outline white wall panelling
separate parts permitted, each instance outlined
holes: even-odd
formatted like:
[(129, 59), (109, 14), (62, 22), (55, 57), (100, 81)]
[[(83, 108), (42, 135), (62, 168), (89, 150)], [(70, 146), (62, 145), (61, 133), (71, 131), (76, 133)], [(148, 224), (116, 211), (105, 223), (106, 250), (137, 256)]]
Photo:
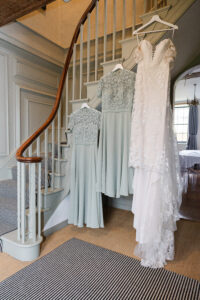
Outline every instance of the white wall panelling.
[(1, 140), (0, 147), (0, 156), (5, 156), (9, 154), (9, 138), (8, 131), (9, 133), (8, 114), (8, 57), (6, 53), (0, 52), (0, 103), (0, 129), (1, 127), (0, 134), (0, 142)]
[(52, 109), (55, 99), (53, 96), (43, 95), (45, 94), (36, 93), (30, 90), (26, 90), (22, 88), (20, 90), (20, 108), (21, 106), (20, 113), (20, 142), (24, 141), (27, 138), (32, 134), (42, 125), (49, 115)]
[[(24, 139), (28, 137), (34, 130), (44, 123), (50, 112), (54, 103), (60, 76), (62, 69), (56, 64), (54, 64), (42, 58), (15, 46), (10, 44), (5, 40), (0, 38), (0, 103), (1, 107), (0, 114), (0, 142), (0, 179), (7, 178), (10, 176), (10, 172), (7, 172), (8, 167), (16, 163), (15, 156), (16, 150)], [(63, 98), (65, 98), (65, 93), (63, 93)]]

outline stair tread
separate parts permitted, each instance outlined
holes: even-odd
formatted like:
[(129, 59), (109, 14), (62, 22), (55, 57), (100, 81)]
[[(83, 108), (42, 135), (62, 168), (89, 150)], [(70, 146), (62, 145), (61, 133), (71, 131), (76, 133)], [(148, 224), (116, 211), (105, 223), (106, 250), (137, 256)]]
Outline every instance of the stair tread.
[(54, 158), (55, 161), (68, 162), (68, 160), (66, 159), (60, 158), (62, 159)]
[(63, 188), (54, 188), (54, 190), (53, 190), (50, 188), (52, 187), (48, 188), (48, 190), (47, 194), (45, 193), (45, 189), (41, 189), (41, 193), (44, 195), (50, 195), (56, 193), (60, 192), (64, 190)]
[[(45, 212), (51, 210), (51, 208), (47, 207), (49, 208), (41, 208), (41, 212)], [(28, 209), (30, 208), (26, 209), (26, 214), (28, 217), (29, 213), (30, 209)], [(36, 212), (38, 212), (38, 208), (36, 206)]]
[[(61, 174), (61, 173), (54, 172), (54, 175), (57, 176), (61, 176), (61, 177), (65, 176), (65, 174)], [(49, 172), (50, 175), (52, 175), (52, 172)]]
[(88, 98), (79, 98), (81, 99), (76, 99), (68, 101), (71, 103), (77, 103), (88, 102), (91, 100)]
[(123, 58), (116, 58), (118, 59), (110, 60), (106, 61), (101, 63), (101, 65), (107, 65), (118, 62), (122, 62), (123, 60)]
[(95, 81), (89, 81), (84, 83), (84, 85), (87, 85), (85, 86), (89, 85), (93, 85), (98, 84), (99, 80)]

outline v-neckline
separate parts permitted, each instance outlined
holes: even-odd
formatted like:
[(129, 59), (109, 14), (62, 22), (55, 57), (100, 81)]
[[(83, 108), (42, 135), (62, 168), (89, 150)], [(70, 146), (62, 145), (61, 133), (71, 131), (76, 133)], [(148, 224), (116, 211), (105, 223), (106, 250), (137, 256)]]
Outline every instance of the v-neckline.
[(150, 46), (151, 52), (151, 58), (152, 62), (154, 61), (156, 54), (158, 50), (162, 44), (168, 42), (168, 41), (171, 42), (171, 39), (167, 38), (163, 40), (158, 43), (159, 44), (154, 45), (148, 40), (144, 39), (140, 42), (139, 46), (144, 42), (145, 42)]

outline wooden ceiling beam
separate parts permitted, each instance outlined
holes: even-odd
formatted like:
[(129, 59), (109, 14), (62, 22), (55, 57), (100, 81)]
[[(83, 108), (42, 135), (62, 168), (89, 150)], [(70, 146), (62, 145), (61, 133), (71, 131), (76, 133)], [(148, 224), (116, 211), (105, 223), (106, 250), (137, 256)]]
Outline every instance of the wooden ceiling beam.
[(0, 26), (6, 25), (7, 24), (33, 11), (43, 7), (48, 4), (56, 0), (0, 0)]

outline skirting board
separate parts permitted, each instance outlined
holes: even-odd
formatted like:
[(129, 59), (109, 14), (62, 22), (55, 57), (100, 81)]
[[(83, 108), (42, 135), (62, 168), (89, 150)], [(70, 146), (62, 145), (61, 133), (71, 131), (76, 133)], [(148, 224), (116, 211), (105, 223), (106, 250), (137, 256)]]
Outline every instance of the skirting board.
[(43, 232), (43, 235), (46, 237), (59, 230), (67, 226), (68, 224), (68, 220), (64, 221), (50, 228)]

